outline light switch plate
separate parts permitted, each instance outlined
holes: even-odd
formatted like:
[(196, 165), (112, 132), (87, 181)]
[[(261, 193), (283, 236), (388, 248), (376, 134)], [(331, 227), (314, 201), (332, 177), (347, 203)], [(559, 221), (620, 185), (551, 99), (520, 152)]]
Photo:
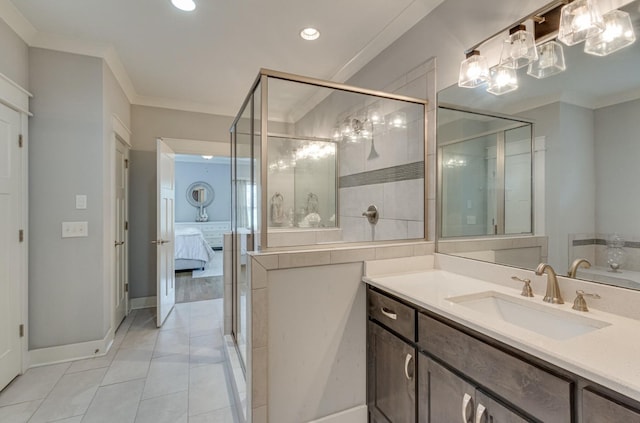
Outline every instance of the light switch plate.
[(83, 237), (88, 237), (88, 222), (62, 222), (62, 238)]
[(76, 209), (86, 209), (87, 207), (87, 196), (85, 195), (76, 195), (75, 199), (76, 201)]

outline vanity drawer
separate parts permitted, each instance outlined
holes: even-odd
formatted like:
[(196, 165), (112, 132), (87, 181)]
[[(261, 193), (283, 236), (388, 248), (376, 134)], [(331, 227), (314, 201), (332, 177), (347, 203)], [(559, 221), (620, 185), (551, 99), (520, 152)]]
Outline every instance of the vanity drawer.
[(640, 410), (633, 410), (608, 399), (587, 389), (582, 389), (582, 422), (586, 423), (615, 422), (636, 423), (640, 422)]
[(389, 297), (369, 289), (368, 292), (368, 304), (369, 316), (404, 337), (415, 342), (415, 310)]
[(572, 411), (571, 401), (572, 383), (553, 375), (510, 354), (477, 339), (423, 313), (418, 313), (418, 345), (427, 352), (460, 372), (473, 381), (482, 385), (487, 389), (529, 414), (546, 423), (572, 423)]

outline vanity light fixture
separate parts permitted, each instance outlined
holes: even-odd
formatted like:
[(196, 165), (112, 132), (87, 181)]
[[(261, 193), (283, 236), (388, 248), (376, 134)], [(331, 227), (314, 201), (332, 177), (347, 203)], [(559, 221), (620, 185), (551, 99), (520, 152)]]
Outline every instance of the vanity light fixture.
[(316, 28), (310, 27), (309, 27), (302, 29), (300, 32), (300, 37), (304, 39), (304, 40), (311, 41), (318, 39), (320, 35), (320, 33)]
[(516, 71), (516, 69), (500, 64), (490, 68), (490, 79), (487, 91), (488, 92), (495, 95), (502, 95), (518, 89), (518, 81)]
[(486, 59), (478, 50), (472, 50), (466, 53), (466, 59), (462, 61), (460, 68), (458, 84), (459, 87), (470, 88), (475, 88), (488, 82), (489, 78), (489, 70)]
[(539, 59), (529, 65), (527, 74), (535, 78), (542, 79), (557, 74), (566, 70), (563, 48), (561, 44), (553, 40), (538, 46)]
[(173, 5), (173, 6), (183, 11), (185, 11), (189, 12), (195, 10), (196, 6), (195, 2), (192, 0), (170, 0)]
[(604, 25), (602, 16), (598, 10), (593, 0), (574, 0), (574, 1), (562, 7), (561, 12), (560, 23), (558, 35), (559, 40), (568, 46), (574, 45), (584, 41), (588, 38), (595, 36), (604, 31)]
[(603, 19), (605, 27), (604, 31), (596, 36), (586, 40), (584, 52), (590, 54), (598, 56), (605, 56), (630, 45), (634, 43), (636, 39), (630, 16), (627, 12), (617, 10), (613, 10), (603, 15)]
[(521, 24), (510, 29), (508, 38), (503, 43), (500, 62), (501, 65), (515, 69), (519, 69), (528, 65), (539, 58), (537, 52), (534, 36), (531, 32), (527, 31), (525, 25)]

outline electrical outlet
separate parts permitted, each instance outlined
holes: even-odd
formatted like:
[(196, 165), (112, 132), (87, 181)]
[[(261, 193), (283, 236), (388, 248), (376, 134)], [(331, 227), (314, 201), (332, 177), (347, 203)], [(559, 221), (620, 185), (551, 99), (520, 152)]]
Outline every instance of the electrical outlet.
[(88, 222), (62, 222), (62, 238), (83, 237), (88, 237)]

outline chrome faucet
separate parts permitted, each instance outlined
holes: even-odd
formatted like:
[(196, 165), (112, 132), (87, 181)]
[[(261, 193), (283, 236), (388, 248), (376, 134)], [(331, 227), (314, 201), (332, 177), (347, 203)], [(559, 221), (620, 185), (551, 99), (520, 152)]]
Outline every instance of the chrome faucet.
[(555, 304), (563, 304), (564, 302), (562, 298), (558, 283), (556, 274), (552, 267), (548, 264), (544, 263), (540, 263), (537, 268), (535, 272), (536, 275), (540, 276), (546, 272), (547, 274), (547, 287), (545, 295), (543, 301)]
[(583, 267), (587, 269), (591, 267), (591, 264), (587, 259), (581, 258), (578, 259), (574, 260), (569, 269), (567, 275), (571, 278), (575, 278), (577, 273), (578, 268), (583, 264), (582, 268)]

